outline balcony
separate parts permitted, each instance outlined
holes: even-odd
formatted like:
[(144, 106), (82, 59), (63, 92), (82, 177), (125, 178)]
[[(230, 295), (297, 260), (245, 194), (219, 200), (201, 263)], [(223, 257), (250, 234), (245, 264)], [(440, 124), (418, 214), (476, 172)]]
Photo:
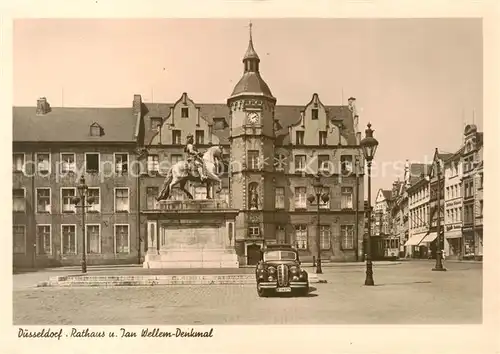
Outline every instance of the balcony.
[(214, 211), (222, 209), (228, 209), (228, 205), (225, 200), (217, 199), (206, 199), (204, 200), (173, 200), (159, 201), (158, 203), (160, 212), (161, 211), (202, 211), (206, 210), (210, 211)]

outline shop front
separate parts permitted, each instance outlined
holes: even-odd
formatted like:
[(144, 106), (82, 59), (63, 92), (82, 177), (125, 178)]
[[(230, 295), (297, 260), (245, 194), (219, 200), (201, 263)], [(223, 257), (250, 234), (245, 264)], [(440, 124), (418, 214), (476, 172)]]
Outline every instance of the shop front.
[(445, 254), (447, 259), (453, 260), (457, 260), (462, 258), (462, 229), (461, 225), (450, 225), (446, 227), (445, 236), (446, 241), (444, 251), (445, 249)]

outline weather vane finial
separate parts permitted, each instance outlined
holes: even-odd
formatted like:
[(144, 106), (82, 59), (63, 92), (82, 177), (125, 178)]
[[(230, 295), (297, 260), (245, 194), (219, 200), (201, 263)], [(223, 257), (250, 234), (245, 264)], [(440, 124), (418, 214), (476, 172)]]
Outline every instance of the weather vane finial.
[(249, 29), (250, 41), (252, 41), (252, 23), (250, 19), (249, 24)]

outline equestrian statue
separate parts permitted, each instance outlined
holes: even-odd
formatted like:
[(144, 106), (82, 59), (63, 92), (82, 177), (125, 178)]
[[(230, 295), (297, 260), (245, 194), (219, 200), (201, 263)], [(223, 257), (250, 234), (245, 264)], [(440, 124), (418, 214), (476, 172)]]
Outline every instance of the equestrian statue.
[(210, 193), (210, 186), (218, 185), (217, 194), (221, 189), (221, 180), (218, 176), (218, 168), (219, 164), (222, 159), (223, 147), (219, 145), (213, 146), (209, 148), (203, 153), (199, 152), (194, 143), (192, 134), (188, 134), (186, 145), (184, 151), (186, 154), (186, 159), (175, 163), (168, 171), (160, 193), (156, 198), (158, 201), (169, 199), (173, 187), (179, 185), (180, 189), (184, 192), (189, 199), (194, 199), (193, 197), (185, 187), (188, 181), (196, 182), (200, 182), (206, 185), (207, 194), (206, 198), (211, 200)]

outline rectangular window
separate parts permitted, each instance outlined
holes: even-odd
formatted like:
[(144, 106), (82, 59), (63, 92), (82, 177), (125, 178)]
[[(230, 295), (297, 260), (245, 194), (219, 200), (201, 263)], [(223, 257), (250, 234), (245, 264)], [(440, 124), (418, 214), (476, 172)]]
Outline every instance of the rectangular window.
[(343, 174), (350, 173), (353, 171), (352, 160), (352, 156), (350, 155), (342, 155), (341, 158), (341, 173)]
[(285, 207), (285, 188), (283, 187), (276, 187), (275, 190), (275, 209), (284, 209)]
[(51, 225), (37, 225), (37, 250), (39, 255), (48, 254), (52, 254), (51, 230)]
[(37, 162), (37, 172), (41, 173), (46, 174), (50, 172), (50, 154), (48, 153), (38, 153), (36, 154)]
[(61, 172), (65, 173), (72, 172), (74, 173), (76, 170), (75, 154), (73, 153), (61, 153)]
[[(330, 199), (326, 202), (324, 202), (321, 198), (320, 201), (320, 209), (330, 209), (330, 202), (331, 198), (329, 198)], [(327, 195), (330, 197), (330, 188), (328, 187), (324, 187), (322, 193), (322, 195)]]
[(328, 172), (329, 170), (329, 164), (330, 158), (329, 160), (329, 155), (318, 155), (318, 170), (321, 172)]
[(159, 156), (157, 155), (152, 154), (147, 156), (147, 164), (148, 172), (159, 172)]
[(318, 109), (312, 109), (312, 120), (318, 120)]
[(96, 254), (100, 253), (101, 249), (100, 233), (100, 225), (92, 224), (88, 224), (87, 223), (86, 228), (87, 245), (86, 246), (88, 255), (89, 254)]
[(13, 189), (13, 212), (25, 212), (26, 210), (25, 193), (24, 189)]
[(483, 216), (483, 200), (480, 200), (479, 203), (479, 216)]
[(180, 154), (171, 154), (171, 166), (175, 165), (177, 162), (178, 164), (178, 162), (183, 160), (183, 156)]
[(277, 225), (276, 228), (276, 242), (279, 244), (285, 244), (286, 242), (286, 238), (285, 227), (282, 225)]
[(319, 145), (322, 146), (326, 146), (327, 144), (327, 132), (325, 131), (320, 131), (319, 134)]
[(250, 225), (248, 228), (248, 235), (250, 238), (254, 238), (259, 237), (260, 233), (260, 227), (257, 225)]
[(483, 173), (480, 173), (479, 186), (480, 190), (481, 189), (483, 188), (484, 178)]
[(307, 207), (306, 187), (295, 187), (295, 209), (306, 209)]
[(40, 213), (50, 213), (51, 211), (51, 192), (50, 188), (37, 188), (36, 191), (36, 196), (37, 212)]
[(123, 174), (128, 172), (128, 154), (124, 153), (116, 153), (115, 156), (115, 173), (119, 174)]
[(76, 196), (76, 189), (74, 188), (62, 188), (61, 191), (61, 208), (62, 212), (75, 212), (76, 210), (75, 206), (72, 199)]
[(90, 173), (94, 173), (99, 172), (99, 164), (100, 166), (99, 159), (99, 154), (97, 153), (86, 153), (85, 156), (86, 172)]
[(295, 173), (302, 172), (305, 170), (306, 166), (306, 156), (304, 155), (295, 155), (294, 162), (295, 160)]
[(353, 209), (353, 188), (351, 187), (342, 187), (341, 190), (341, 209)]
[(26, 229), (25, 225), (13, 225), (13, 253), (16, 254), (25, 254), (26, 252)]
[(354, 248), (354, 226), (352, 225), (341, 225), (341, 241), (342, 249), (345, 250), (349, 250)]
[(127, 223), (126, 225), (120, 224), (116, 224), (115, 227), (115, 253), (124, 253), (128, 254), (130, 252), (129, 239), (129, 226)]
[(162, 122), (162, 118), (157, 117), (153, 117), (151, 118), (150, 119), (150, 129), (153, 130), (158, 130), (160, 126), (161, 128)]
[(189, 108), (187, 107), (182, 107), (181, 110), (181, 117), (184, 118), (188, 118), (189, 116)]
[(307, 225), (299, 224), (301, 225), (295, 225), (295, 245), (297, 249), (307, 249), (308, 244), (307, 243), (308, 238), (307, 235)]
[(175, 145), (180, 145), (182, 144), (181, 137), (181, 131), (179, 130), (172, 130), (172, 144)]
[(76, 254), (76, 225), (62, 225), (61, 240), (62, 253), (63, 255), (67, 255)]
[(255, 170), (259, 168), (259, 151), (255, 150), (249, 150), (248, 153), (248, 169), (250, 169)]
[(203, 145), (205, 144), (204, 139), (204, 131), (202, 130), (196, 130), (195, 135), (195, 141), (197, 145)]
[(304, 131), (296, 131), (296, 145), (304, 145)]
[(148, 210), (152, 210), (159, 209), (159, 205), (157, 200), (156, 199), (159, 193), (159, 188), (157, 187), (148, 187), (146, 188), (147, 208)]
[(129, 210), (129, 192), (128, 188), (115, 188), (115, 212), (128, 212)]
[(25, 158), (25, 157), (24, 153), (14, 153), (13, 156), (13, 172), (24, 172)]
[(331, 227), (328, 225), (320, 225), (320, 246), (322, 250), (326, 250), (330, 249), (331, 243)]
[(88, 197), (92, 197), (93, 199), (93, 203), (89, 205), (88, 211), (91, 212), (99, 212), (101, 211), (100, 206), (100, 188), (98, 187), (89, 187), (88, 190)]

